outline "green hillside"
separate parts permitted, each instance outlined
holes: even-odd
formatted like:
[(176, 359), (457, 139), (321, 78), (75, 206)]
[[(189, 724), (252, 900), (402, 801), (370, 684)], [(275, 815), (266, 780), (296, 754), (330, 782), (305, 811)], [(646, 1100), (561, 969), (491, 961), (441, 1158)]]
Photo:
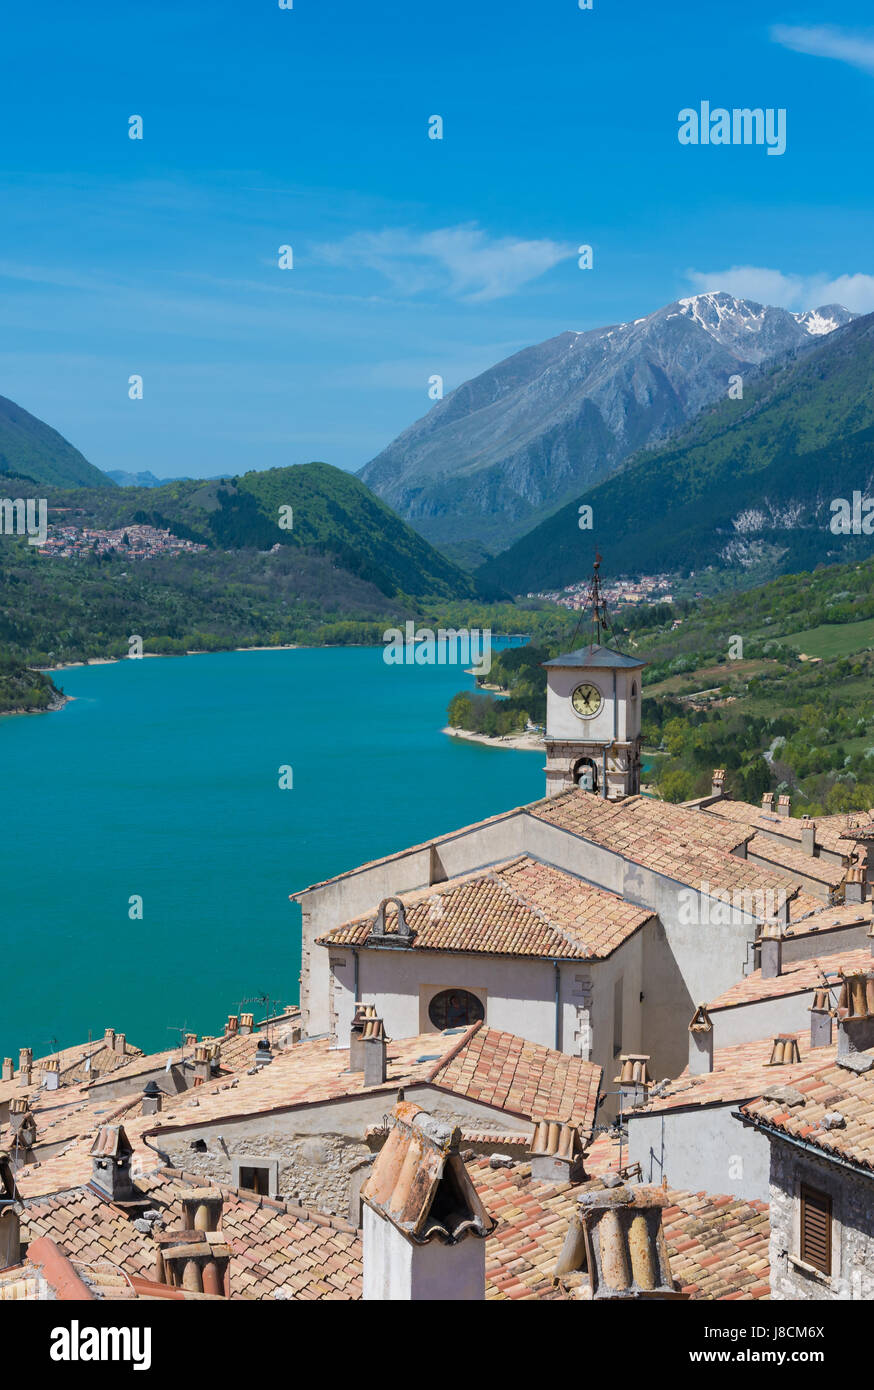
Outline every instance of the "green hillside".
[[(338, 567), (391, 597), (401, 594), (449, 599), (473, 597), (476, 589), (471, 578), (432, 547), (352, 474), (324, 463), (316, 462), (211, 481), (186, 480), (157, 487), (101, 489), (49, 494), (49, 508), (74, 508), (71, 520), (111, 529), (133, 522), (148, 523), (216, 549), (269, 551), (276, 545), (308, 550), (311, 554), (331, 556)], [(282, 507), (291, 507), (291, 530), (279, 525)]]
[(106, 475), (87, 461), (82, 454), (56, 431), (7, 398), (0, 396), (0, 492), (4, 491), (3, 475), (13, 475), (36, 484), (60, 487), (86, 487), (112, 489), (116, 485)]
[[(702, 415), (666, 448), (640, 454), (619, 474), (570, 503), (476, 573), (481, 583), (519, 593), (559, 588), (578, 581), (589, 566), (593, 537), (603, 552), (611, 573), (684, 573), (710, 565), (734, 570), (740, 582), (751, 566), (773, 574), (868, 556), (870, 537), (834, 536), (829, 529), (831, 499), (865, 489), (874, 473), (874, 316), (869, 315), (830, 335), (819, 348), (800, 359), (746, 384), (742, 401), (727, 399)], [(593, 508), (593, 531), (579, 530), (579, 505), (586, 503)]]
[(22, 662), (6, 656), (0, 656), (0, 714), (26, 712), (41, 712), (57, 707), (62, 698), (62, 693), (46, 674), (26, 667)]

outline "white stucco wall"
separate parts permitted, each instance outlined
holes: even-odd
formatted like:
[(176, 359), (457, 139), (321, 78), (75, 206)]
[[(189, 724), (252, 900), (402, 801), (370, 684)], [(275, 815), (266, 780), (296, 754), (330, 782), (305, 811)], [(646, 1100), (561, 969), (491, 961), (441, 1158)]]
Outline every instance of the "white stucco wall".
[(768, 1201), (770, 1156), (768, 1141), (754, 1129), (745, 1126), (731, 1116), (746, 1097), (730, 1104), (659, 1112), (654, 1114), (628, 1114), (629, 1161), (640, 1163), (644, 1181), (659, 1183), (664, 1175), (672, 1188), (735, 1195)]
[[(768, 1038), (782, 1032), (798, 1032), (810, 1029), (809, 1009), (813, 999), (813, 989), (804, 992), (711, 1011), (714, 1034), (714, 1045), (716, 1049), (736, 1044)], [(808, 1049), (802, 1044), (802, 1054), (806, 1057)]]
[[(427, 1014), (431, 999), (443, 989), (466, 989), (477, 995), (485, 1007), (485, 1023), (491, 1028), (510, 1032), (552, 1049), (556, 1046), (555, 969), (549, 960), (390, 949), (360, 949), (358, 997), (375, 1005), (390, 1037), (401, 1038), (437, 1030)], [(603, 1067), (607, 1080), (612, 1081), (614, 1067), (613, 1038), (614, 982), (621, 977), (623, 1005), (622, 1051), (640, 1051), (642, 1035), (640, 994), (643, 987), (644, 933), (652, 929), (653, 923), (634, 935), (606, 960), (560, 962), (558, 1050), (586, 1058)], [(339, 1044), (347, 1042), (354, 1009), (354, 964), (352, 950), (331, 947), (330, 954), (334, 984), (334, 1013)]]
[(415, 1245), (387, 1220), (365, 1204), (363, 1212), (363, 1297), (365, 1301), (483, 1301), (485, 1297), (485, 1239), (470, 1236), (451, 1246), (435, 1239), (424, 1245)]

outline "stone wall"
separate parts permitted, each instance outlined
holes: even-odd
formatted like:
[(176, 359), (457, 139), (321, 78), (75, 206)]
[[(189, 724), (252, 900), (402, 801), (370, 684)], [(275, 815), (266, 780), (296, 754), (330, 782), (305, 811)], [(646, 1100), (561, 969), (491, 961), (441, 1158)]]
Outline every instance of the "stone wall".
[(172, 1166), (227, 1184), (233, 1181), (232, 1165), (234, 1159), (277, 1160), (279, 1165), (278, 1197), (327, 1215), (337, 1215), (346, 1218), (349, 1210), (351, 1182), (355, 1169), (372, 1161), (372, 1153), (365, 1143), (337, 1134), (291, 1136), (267, 1135), (248, 1137), (236, 1147), (226, 1147), (210, 1138), (204, 1151), (193, 1150), (190, 1136), (168, 1136), (159, 1140), (161, 1151), (166, 1154)]
[[(772, 1299), (820, 1301), (874, 1298), (874, 1179), (856, 1175), (824, 1159), (809, 1156), (777, 1139), (772, 1139), (770, 1198), (771, 1235), (770, 1248)], [(801, 1182), (829, 1194), (832, 1200), (832, 1275), (823, 1274), (800, 1262), (800, 1206), (798, 1194)]]

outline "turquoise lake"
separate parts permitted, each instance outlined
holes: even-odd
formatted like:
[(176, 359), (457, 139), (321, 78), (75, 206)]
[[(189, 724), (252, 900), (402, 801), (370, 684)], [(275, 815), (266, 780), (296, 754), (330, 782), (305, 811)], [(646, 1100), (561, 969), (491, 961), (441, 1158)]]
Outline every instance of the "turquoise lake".
[[(0, 907), (6, 985), (0, 1025), (0, 1056), (30, 1045), (36, 1057), (114, 1027), (147, 1051), (173, 1045), (183, 1024), (200, 1033), (215, 1032), (248, 995), (297, 1002), (300, 961), (300, 911), (287, 894), (317, 880), (543, 795), (543, 755), (494, 749), (443, 736), (448, 699), (475, 683), (460, 667), (387, 666), (378, 647), (229, 653), (136, 661), (60, 671), (55, 679), (74, 700), (55, 714), (0, 718), (0, 747), (5, 809)], [(143, 920), (129, 919), (131, 896), (143, 898)], [(279, 789), (281, 766), (292, 767), (293, 789)]]

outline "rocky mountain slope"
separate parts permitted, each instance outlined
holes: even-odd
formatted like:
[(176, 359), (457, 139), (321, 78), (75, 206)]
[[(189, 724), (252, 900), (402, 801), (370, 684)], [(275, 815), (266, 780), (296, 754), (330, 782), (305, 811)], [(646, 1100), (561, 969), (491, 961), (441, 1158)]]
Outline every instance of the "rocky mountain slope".
[(574, 496), (616, 472), (633, 452), (663, 441), (727, 392), (730, 376), (755, 374), (761, 365), (806, 350), (855, 316), (835, 304), (799, 314), (714, 292), (679, 300), (634, 322), (581, 332), (568, 332), (518, 353), (453, 391), (360, 471), (362, 479), (434, 544), (478, 541), (496, 553)]
[[(854, 493), (874, 497), (874, 315), (868, 315), (822, 339), (812, 352), (765, 373), (746, 389), (742, 400), (725, 400), (707, 410), (664, 449), (639, 453), (619, 474), (582, 493), (478, 572), (480, 584), (517, 593), (555, 589), (579, 581), (589, 570), (594, 543), (600, 548), (610, 575), (663, 572), (686, 573), (709, 565), (734, 571), (738, 581), (755, 572), (756, 578), (869, 557), (873, 539), (851, 521), (847, 534), (833, 529), (835, 499), (845, 499), (851, 510)], [(593, 530), (579, 530), (579, 506), (592, 506)]]

